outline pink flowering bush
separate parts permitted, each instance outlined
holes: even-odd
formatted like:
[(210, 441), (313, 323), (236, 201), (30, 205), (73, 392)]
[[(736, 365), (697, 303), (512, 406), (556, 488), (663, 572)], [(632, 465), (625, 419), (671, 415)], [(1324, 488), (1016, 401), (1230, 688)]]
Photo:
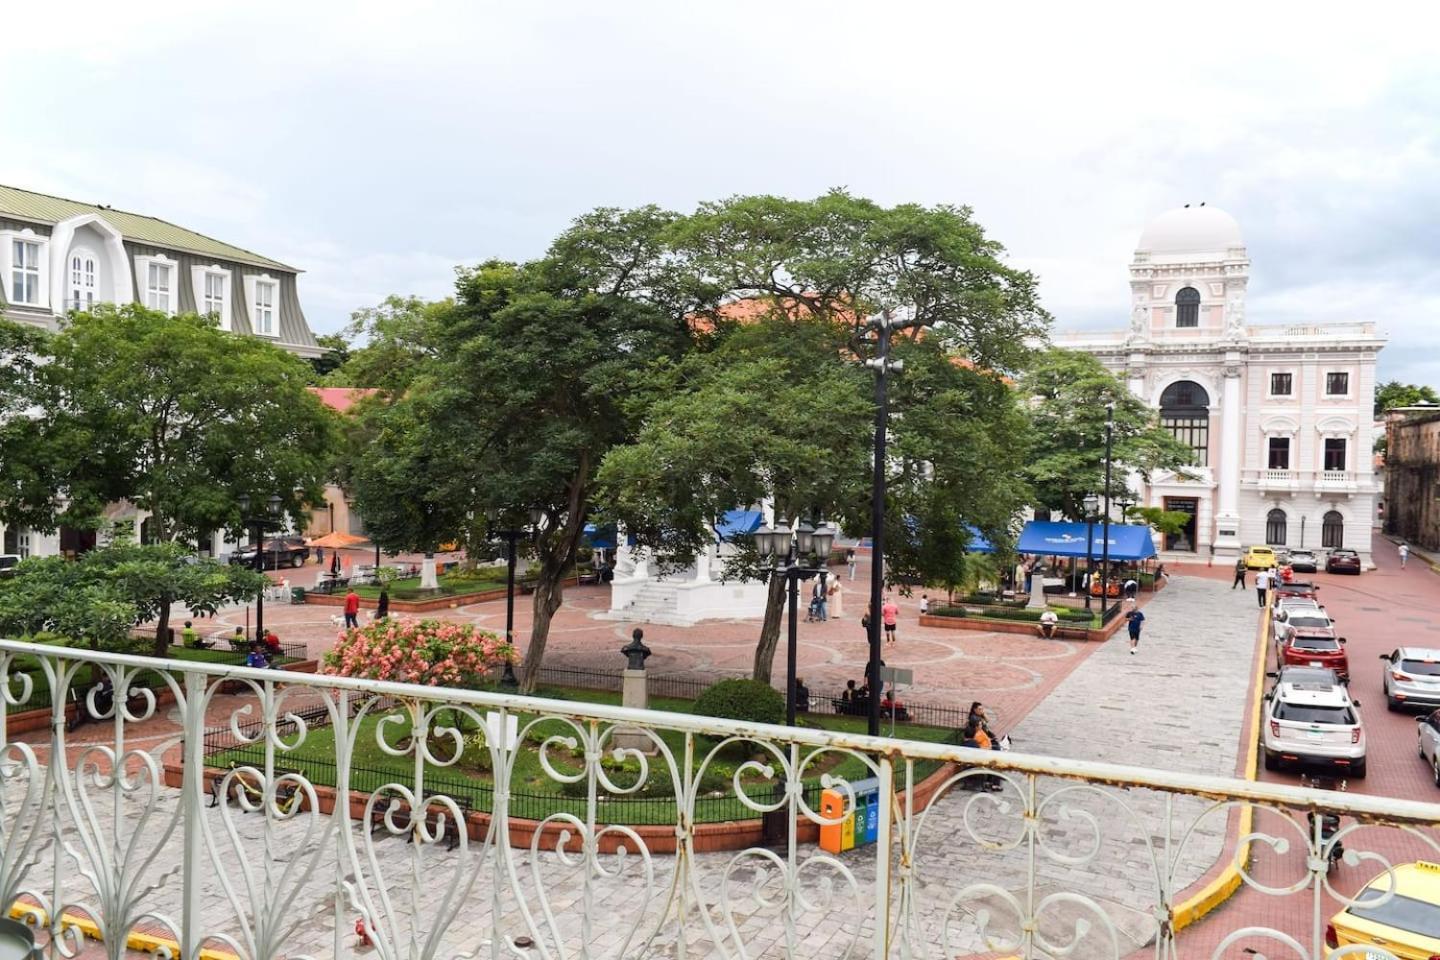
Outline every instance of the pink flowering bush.
[(335, 675), (432, 686), (471, 687), (479, 685), (493, 669), (515, 658), (514, 646), (492, 633), (480, 630), (472, 625), (430, 619), (422, 620), (385, 619), (341, 634), (336, 646), (324, 656), (323, 672)]

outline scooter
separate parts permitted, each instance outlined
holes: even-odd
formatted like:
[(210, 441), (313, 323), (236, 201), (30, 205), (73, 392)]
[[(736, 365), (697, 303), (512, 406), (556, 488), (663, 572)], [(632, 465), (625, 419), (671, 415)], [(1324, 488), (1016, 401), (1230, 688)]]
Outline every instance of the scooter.
[[(1328, 874), (1343, 858), (1344, 851), (1343, 842), (1333, 839), (1341, 829), (1341, 819), (1339, 814), (1319, 814), (1319, 848), (1326, 853)], [(1335, 789), (1343, 792), (1346, 788), (1346, 781), (1312, 776), (1302, 778), (1302, 786), (1308, 786), (1318, 789)], [(1317, 814), (1314, 810), (1307, 812), (1307, 821), (1310, 837), (1315, 836)]]

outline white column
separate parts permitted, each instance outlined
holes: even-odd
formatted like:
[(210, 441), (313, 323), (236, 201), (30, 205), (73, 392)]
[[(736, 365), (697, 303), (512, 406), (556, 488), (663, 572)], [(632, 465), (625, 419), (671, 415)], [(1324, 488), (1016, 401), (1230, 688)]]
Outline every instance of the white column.
[(1235, 555), (1240, 549), (1240, 519), (1238, 511), (1238, 500), (1242, 454), (1242, 421), (1240, 369), (1238, 353), (1227, 353), (1224, 374), (1221, 410), (1221, 444), (1218, 480), (1218, 502), (1215, 519), (1216, 531), (1214, 542), (1216, 554)]

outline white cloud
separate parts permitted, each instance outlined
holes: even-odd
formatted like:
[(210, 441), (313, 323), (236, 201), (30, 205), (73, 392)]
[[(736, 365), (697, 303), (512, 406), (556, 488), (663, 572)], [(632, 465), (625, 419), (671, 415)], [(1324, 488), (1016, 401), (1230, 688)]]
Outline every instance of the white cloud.
[[(1285, 5), (1214, 3), (1205, 8), (1137, 3), (1008, 5), (830, 2), (680, 4), (650, 0), (607, 6), (581, 4), (262, 2), (239, 6), (30, 4), (6, 11), (8, 68), (24, 81), (0, 99), (0, 181), (149, 212), (306, 268), (301, 291), (315, 327), (334, 330), (352, 311), (392, 292), (449, 293), (455, 262), (534, 256), (570, 218), (594, 205), (656, 202), (678, 208), (740, 191), (812, 195), (839, 184), (885, 202), (968, 203), (1016, 263), (1039, 272), (1043, 299), (1061, 326), (1112, 325), (1126, 314), (1129, 252), (1146, 219), (1171, 205), (1205, 199), (1239, 217), (1254, 259), (1252, 319), (1299, 315), (1382, 320), (1395, 338), (1381, 360), (1386, 376), (1406, 369), (1440, 384), (1440, 372), (1415, 362), (1436, 313), (1440, 152), (1434, 131), (1440, 87), (1432, 49), (1440, 8), (1421, 4), (1309, 5), (1301, 16)], [(103, 42), (74, 42), (76, 23)]]

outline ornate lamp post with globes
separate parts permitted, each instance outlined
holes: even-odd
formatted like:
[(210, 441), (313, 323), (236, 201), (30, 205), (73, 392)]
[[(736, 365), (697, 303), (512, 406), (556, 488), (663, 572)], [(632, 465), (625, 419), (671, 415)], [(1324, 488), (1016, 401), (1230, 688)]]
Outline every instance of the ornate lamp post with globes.
[(1086, 575), (1084, 585), (1086, 611), (1092, 610), (1092, 592), (1091, 588), (1094, 582), (1093, 571), (1094, 564), (1093, 537), (1094, 524), (1099, 508), (1099, 497), (1093, 493), (1085, 495), (1083, 499), (1087, 531)]
[[(818, 531), (803, 521), (793, 531), (782, 523), (777, 528), (762, 527), (752, 535), (762, 564), (771, 563), (769, 574), (787, 578), (789, 609), (787, 647), (786, 714), (787, 725), (794, 726), (796, 717), (796, 686), (798, 627), (798, 581), (820, 576), (823, 590), (827, 571), (825, 564), (835, 537), (834, 528), (824, 524)], [(801, 561), (818, 559), (812, 566)]]
[[(535, 509), (529, 511), (531, 526), (529, 530), (511, 528), (499, 530), (494, 529), (505, 515), (499, 509), (490, 509), (486, 514), (492, 535), (504, 539), (507, 544), (507, 579), (505, 640), (508, 644), (514, 645), (513, 623), (514, 613), (515, 578), (517, 558), (516, 544), (520, 538), (530, 536), (538, 529), (543, 515), (541, 510)], [(508, 659), (504, 666), (504, 672), (500, 682), (506, 688), (518, 688), (518, 682), (513, 670), (513, 665)]]

